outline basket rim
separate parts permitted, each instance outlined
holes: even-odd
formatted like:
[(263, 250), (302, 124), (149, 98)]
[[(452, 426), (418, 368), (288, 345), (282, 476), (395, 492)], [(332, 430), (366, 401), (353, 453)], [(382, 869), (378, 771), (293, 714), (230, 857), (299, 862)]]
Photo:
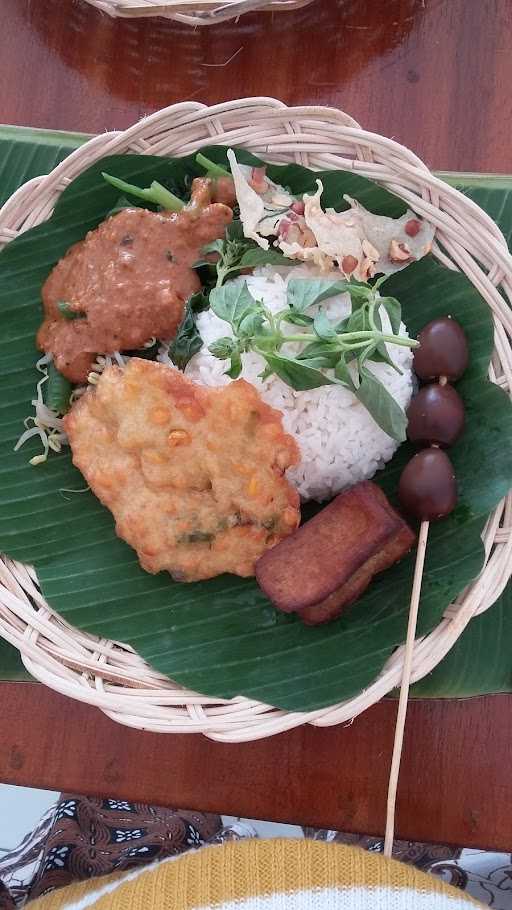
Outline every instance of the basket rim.
[(141, 18), (159, 17), (194, 26), (208, 26), (238, 18), (245, 13), (254, 12), (286, 12), (299, 9), (310, 4), (314, 0), (85, 0), (89, 5), (114, 18), (134, 19)]
[[(476, 204), (432, 174), (420, 158), (399, 143), (361, 128), (354, 120), (335, 108), (316, 106), (289, 107), (273, 98), (245, 98), (208, 107), (198, 102), (182, 102), (161, 110), (123, 130), (94, 137), (67, 156), (49, 175), (32, 179), (15, 192), (0, 210), (0, 244), (47, 218), (57, 197), (74, 176), (97, 159), (121, 150), (155, 154), (176, 154), (176, 146), (184, 153), (241, 132), (237, 122), (251, 121), (245, 128), (248, 147), (263, 154), (262, 145), (270, 149), (267, 159), (304, 160), (318, 157), (336, 167), (335, 160), (360, 173), (367, 171), (415, 207), (419, 214), (427, 212), (435, 219), (445, 247), (485, 297), (495, 316), (496, 340), (490, 378), (510, 389), (512, 377), (512, 315), (498, 290), (499, 284), (510, 299), (512, 295), (512, 259), (500, 229)], [(397, 649), (371, 686), (348, 701), (310, 712), (287, 712), (240, 696), (227, 701), (189, 692), (147, 666), (129, 647), (74, 630), (47, 605), (38, 589), (35, 571), (5, 557), (0, 563), (0, 634), (20, 651), (25, 666), (33, 676), (58, 691), (97, 706), (114, 719), (131, 726), (165, 732), (198, 732), (223, 741), (245, 741), (261, 738), (306, 723), (324, 727), (350, 720), (400, 683), (404, 646)], [(433, 631), (414, 643), (413, 682), (430, 672), (448, 652), (473, 616), (489, 607), (502, 592), (512, 571), (512, 498), (510, 494), (491, 514), (485, 529), (486, 562), (478, 578), (462, 592)], [(487, 275), (472, 253), (474, 224), (478, 227), (479, 254), (491, 267)], [(458, 219), (471, 225), (462, 238), (456, 230)], [(436, 254), (443, 261), (443, 251), (437, 248)]]

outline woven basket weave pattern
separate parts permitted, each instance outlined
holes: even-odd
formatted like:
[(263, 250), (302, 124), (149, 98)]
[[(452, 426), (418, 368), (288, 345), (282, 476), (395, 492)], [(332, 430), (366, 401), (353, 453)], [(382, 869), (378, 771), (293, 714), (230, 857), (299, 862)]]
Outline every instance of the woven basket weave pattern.
[(235, 19), (248, 12), (263, 11), (269, 12), (290, 11), (307, 5), (314, 0), (87, 0), (88, 3), (113, 17), (136, 18), (158, 16), (195, 26), (213, 25), (220, 22)]
[[(512, 300), (512, 260), (501, 232), (488, 216), (470, 200), (435, 177), (413, 153), (393, 141), (365, 131), (339, 110), (317, 107), (288, 107), (272, 99), (242, 99), (208, 108), (194, 102), (177, 104), (138, 123), (127, 131), (97, 136), (68, 157), (50, 175), (33, 179), (19, 189), (0, 211), (0, 246), (50, 216), (58, 196), (71, 180), (102, 156), (119, 153), (186, 155), (211, 142), (243, 146), (271, 162), (298, 162), (313, 168), (344, 168), (381, 183), (437, 227), (435, 253), (445, 265), (462, 269), (478, 289), (492, 310), (495, 324), (495, 349), (489, 372), (490, 379), (508, 391), (512, 388), (512, 311), (506, 301)], [(138, 728), (164, 732), (201, 732), (217, 740), (242, 741), (265, 737), (307, 722), (323, 727), (348, 721), (369, 707), (399, 684), (403, 665), (403, 647), (396, 650), (375, 682), (357, 697), (343, 703), (308, 713), (288, 713), (242, 697), (227, 702), (184, 690), (146, 665), (129, 647), (77, 631), (55, 613), (40, 594), (34, 570), (4, 557), (0, 562), (0, 634), (20, 650), (24, 664), (35, 678), (64, 694), (98, 706), (113, 719)], [(507, 497), (490, 516), (483, 534), (487, 562), (478, 579), (466, 589), (448, 609), (438, 627), (414, 644), (413, 681), (426, 675), (443, 659), (473, 616), (488, 609), (504, 590), (512, 568), (512, 496)]]

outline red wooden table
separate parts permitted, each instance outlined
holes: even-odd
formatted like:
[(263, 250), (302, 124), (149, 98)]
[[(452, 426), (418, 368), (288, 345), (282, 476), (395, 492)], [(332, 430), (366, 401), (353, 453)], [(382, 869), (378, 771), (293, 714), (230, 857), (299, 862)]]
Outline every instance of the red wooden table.
[[(113, 21), (79, 0), (2, 0), (0, 122), (90, 132), (125, 127), (145, 114), (176, 101), (195, 99), (210, 103), (246, 95), (273, 95), (288, 103), (329, 104), (344, 108), (365, 126), (409, 145), (435, 169), (510, 172), (510, 124), (512, 120), (512, 2), (503, 0), (321, 0), (292, 13), (250, 15), (235, 23), (194, 30), (165, 20)], [(200, 737), (145, 734), (115, 725), (96, 710), (65, 699), (31, 683), (1, 683), (0, 779), (6, 782), (109, 795), (368, 833), (383, 833), (387, 779), (397, 705), (388, 701), (374, 707), (350, 726), (323, 730), (304, 728), (261, 742), (238, 746), (214, 744)], [(509, 751), (512, 738), (512, 700), (505, 695), (466, 701), (413, 703), (410, 709), (397, 808), (397, 834), (405, 837), (510, 850), (512, 841)]]

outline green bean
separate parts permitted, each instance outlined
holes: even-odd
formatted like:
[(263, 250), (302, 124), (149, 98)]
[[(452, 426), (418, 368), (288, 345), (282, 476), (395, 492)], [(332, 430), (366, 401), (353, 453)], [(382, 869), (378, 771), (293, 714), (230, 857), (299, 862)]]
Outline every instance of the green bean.
[(103, 172), (102, 176), (106, 181), (120, 191), (142, 199), (148, 202), (154, 203), (169, 211), (178, 212), (184, 207), (185, 203), (157, 181), (153, 181), (149, 187), (145, 188), (130, 184), (116, 177), (107, 174)]
[(227, 177), (231, 176), (230, 172), (225, 168), (209, 159), (201, 153), (196, 154), (196, 163), (203, 167), (207, 172), (207, 176), (212, 178), (219, 177)]
[(69, 399), (71, 394), (72, 388), (70, 381), (61, 374), (51, 362), (48, 369), (48, 381), (46, 384), (46, 390), (45, 403), (49, 409), (59, 414), (65, 414), (69, 408)]

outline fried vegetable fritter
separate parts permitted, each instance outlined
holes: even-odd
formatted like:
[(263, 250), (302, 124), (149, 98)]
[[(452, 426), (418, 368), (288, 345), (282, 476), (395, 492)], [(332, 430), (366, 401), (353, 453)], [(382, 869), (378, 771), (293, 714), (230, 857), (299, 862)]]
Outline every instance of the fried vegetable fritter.
[(166, 569), (178, 581), (195, 581), (228, 572), (242, 576), (254, 575), (254, 564), (261, 554), (296, 529), (300, 518), (298, 494), (283, 474), (287, 468), (299, 461), (299, 451), (294, 439), (283, 431), (280, 413), (264, 403), (254, 387), (241, 379), (219, 389), (206, 389), (167, 365), (132, 358), (124, 370), (109, 366), (94, 387), (76, 402), (64, 421), (76, 466), (81, 470), (95, 495), (114, 513), (117, 534), (137, 550), (141, 566), (152, 574)]

